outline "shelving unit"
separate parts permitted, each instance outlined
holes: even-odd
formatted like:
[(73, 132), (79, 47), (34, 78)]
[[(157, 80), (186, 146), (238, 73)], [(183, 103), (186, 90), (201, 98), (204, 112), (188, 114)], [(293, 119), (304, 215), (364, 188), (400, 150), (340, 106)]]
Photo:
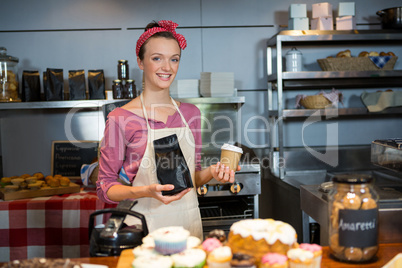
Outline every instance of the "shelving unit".
[[(335, 108), (318, 110), (302, 109), (290, 109), (285, 107), (284, 90), (293, 90), (328, 89), (333, 88), (342, 89), (352, 88), (356, 89), (361, 88), (394, 87), (402, 86), (402, 70), (356, 71), (345, 71), (337, 72), (315, 71), (289, 72), (283, 71), (283, 48), (294, 46), (311, 46), (318, 45), (329, 46), (349, 44), (360, 44), (366, 46), (373, 44), (391, 45), (396, 44), (400, 45), (402, 41), (402, 32), (391, 30), (333, 31), (323, 31), (309, 30), (303, 31), (293, 30), (291, 31), (282, 31), (267, 41), (267, 64), (268, 86), (268, 113), (269, 121), (271, 126), (276, 126), (275, 131), (270, 137), (270, 157), (275, 164), (284, 157), (284, 121), (289, 118), (301, 119), (313, 116), (319, 116), (323, 117), (333, 114), (340, 118), (344, 117), (379, 116), (392, 116), (402, 113), (402, 109), (398, 108), (388, 109), (380, 113), (370, 113), (364, 108)], [(279, 167), (271, 166), (271, 172), (282, 179), (285, 177), (285, 168)], [(275, 101), (272, 94), (276, 90), (277, 94), (277, 98)], [(274, 68), (275, 62), (277, 67)]]

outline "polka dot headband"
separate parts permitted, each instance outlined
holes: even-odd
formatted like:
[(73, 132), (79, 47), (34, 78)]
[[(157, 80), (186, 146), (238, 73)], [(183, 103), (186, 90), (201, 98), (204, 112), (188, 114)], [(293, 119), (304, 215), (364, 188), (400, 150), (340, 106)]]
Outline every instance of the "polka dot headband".
[(159, 32), (171, 32), (176, 40), (178, 41), (179, 46), (183, 51), (187, 45), (186, 40), (183, 35), (176, 33), (175, 29), (177, 28), (178, 24), (172, 21), (168, 20), (162, 20), (158, 22), (159, 27), (154, 27), (149, 29), (142, 34), (138, 40), (136, 46), (136, 54), (138, 57), (141, 46), (153, 35)]

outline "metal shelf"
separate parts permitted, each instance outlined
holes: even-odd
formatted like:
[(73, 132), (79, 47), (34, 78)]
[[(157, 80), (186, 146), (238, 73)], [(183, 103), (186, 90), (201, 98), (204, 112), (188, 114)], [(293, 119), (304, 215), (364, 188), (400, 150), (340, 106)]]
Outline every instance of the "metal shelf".
[[(284, 109), (282, 115), (283, 118), (303, 118), (313, 116), (329, 116), (333, 117), (334, 115), (339, 116), (378, 116), (391, 115), (402, 114), (402, 107), (397, 107), (393, 108), (389, 108), (381, 112), (370, 112), (365, 108), (343, 108), (335, 109), (337, 108), (321, 109)], [(277, 117), (279, 113), (277, 110), (269, 110), (269, 115)]]
[[(103, 105), (117, 102), (124, 101), (124, 99), (119, 99), (117, 100), (82, 100), (72, 101), (68, 100), (62, 101), (50, 101), (28, 102), (8, 102), (0, 103), (0, 110), (10, 110), (33, 109), (60, 109), (83, 108), (95, 108), (97, 109), (103, 106)], [(239, 96), (237, 97), (212, 97), (188, 98), (176, 99), (183, 102), (187, 102), (195, 104), (217, 104), (221, 103), (230, 104), (245, 104), (245, 96)]]
[[(365, 87), (374, 88), (380, 83), (382, 87), (393, 87), (402, 86), (402, 70), (382, 70), (378, 71), (336, 71), (328, 72), (324, 71), (308, 72), (283, 72), (282, 75), (283, 88), (288, 90), (291, 89), (306, 89), (329, 88), (335, 87), (336, 88), (361, 88)], [(268, 76), (268, 82), (277, 82), (277, 73)]]

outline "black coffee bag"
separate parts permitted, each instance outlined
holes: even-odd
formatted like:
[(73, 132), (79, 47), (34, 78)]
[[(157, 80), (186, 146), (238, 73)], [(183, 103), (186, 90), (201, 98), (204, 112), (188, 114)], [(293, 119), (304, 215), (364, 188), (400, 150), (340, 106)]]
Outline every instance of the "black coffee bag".
[(24, 70), (22, 75), (21, 92), (21, 98), (23, 102), (39, 101), (41, 100), (40, 91), (40, 78), (39, 71), (30, 71)]
[(85, 100), (86, 98), (86, 94), (85, 75), (85, 71), (83, 70), (69, 70), (69, 99), (72, 100)]
[(101, 70), (88, 70), (88, 85), (89, 99), (106, 99), (105, 86), (105, 81), (104, 74), (103, 70), (99, 69)]
[(62, 100), (64, 99), (64, 84), (63, 73), (63, 69), (54, 69), (48, 68), (46, 72), (46, 85), (44, 93), (46, 102), (47, 101), (51, 101)]

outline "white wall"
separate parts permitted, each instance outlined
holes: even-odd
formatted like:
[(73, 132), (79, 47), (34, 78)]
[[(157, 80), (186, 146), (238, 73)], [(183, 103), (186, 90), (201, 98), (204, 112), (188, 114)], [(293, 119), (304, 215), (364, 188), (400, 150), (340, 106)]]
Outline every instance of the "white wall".
[[(311, 18), (311, 5), (320, 1), (262, 0), (178, 0), (170, 1), (154, 0), (150, 1), (126, 0), (2, 0), (0, 22), (0, 46), (6, 46), (9, 54), (19, 58), (20, 76), (23, 70), (37, 69), (40, 73), (49, 68), (63, 68), (67, 88), (68, 70), (81, 69), (104, 69), (107, 88), (111, 88), (112, 80), (117, 78), (117, 62), (120, 58), (129, 60), (131, 78), (135, 78), (137, 86), (141, 85), (141, 73), (136, 65), (135, 50), (135, 42), (142, 32), (143, 27), (152, 20), (170, 19), (180, 24), (178, 32), (184, 34), (188, 42), (188, 46), (183, 53), (178, 79), (200, 78), (200, 72), (211, 71), (235, 72), (235, 85), (241, 95), (246, 96), (246, 102), (242, 109), (242, 121), (243, 125), (252, 116), (266, 117), (266, 92), (267, 84), (265, 60), (266, 41), (279, 31), (286, 28), (288, 17), (288, 6), (293, 3), (306, 3)], [(374, 121), (379, 127), (373, 128), (371, 123), (365, 120), (357, 124), (349, 121), (341, 122), (340, 129), (341, 142), (347, 144), (369, 144), (373, 139), (397, 136), (402, 130), (395, 118)], [(356, 0), (356, 19), (358, 29), (380, 29), (380, 18), (375, 14), (378, 10), (401, 5), (401, 0), (366, 1)], [(291, 146), (300, 146), (300, 123), (290, 124), (284, 144)], [(262, 147), (268, 144), (267, 132), (247, 134), (252, 142), (243, 137), (241, 142), (252, 147)], [(312, 63), (310, 68), (319, 68), (315, 63), (317, 56), (324, 56), (334, 52), (324, 49), (313, 54), (306, 54), (305, 61)], [(325, 135), (320, 134), (323, 130), (319, 126), (309, 145), (319, 145), (325, 143)], [(263, 119), (252, 122), (251, 127), (266, 130)], [(339, 1), (329, 1), (333, 5), (335, 17)], [(364, 136), (352, 134), (354, 128), (360, 130)], [(13, 138), (20, 139), (17, 133)], [(358, 92), (349, 96), (356, 97)], [(396, 67), (402, 67), (400, 61)], [(295, 95), (289, 95), (290, 101)], [(2, 137), (3, 144), (7, 141)]]

